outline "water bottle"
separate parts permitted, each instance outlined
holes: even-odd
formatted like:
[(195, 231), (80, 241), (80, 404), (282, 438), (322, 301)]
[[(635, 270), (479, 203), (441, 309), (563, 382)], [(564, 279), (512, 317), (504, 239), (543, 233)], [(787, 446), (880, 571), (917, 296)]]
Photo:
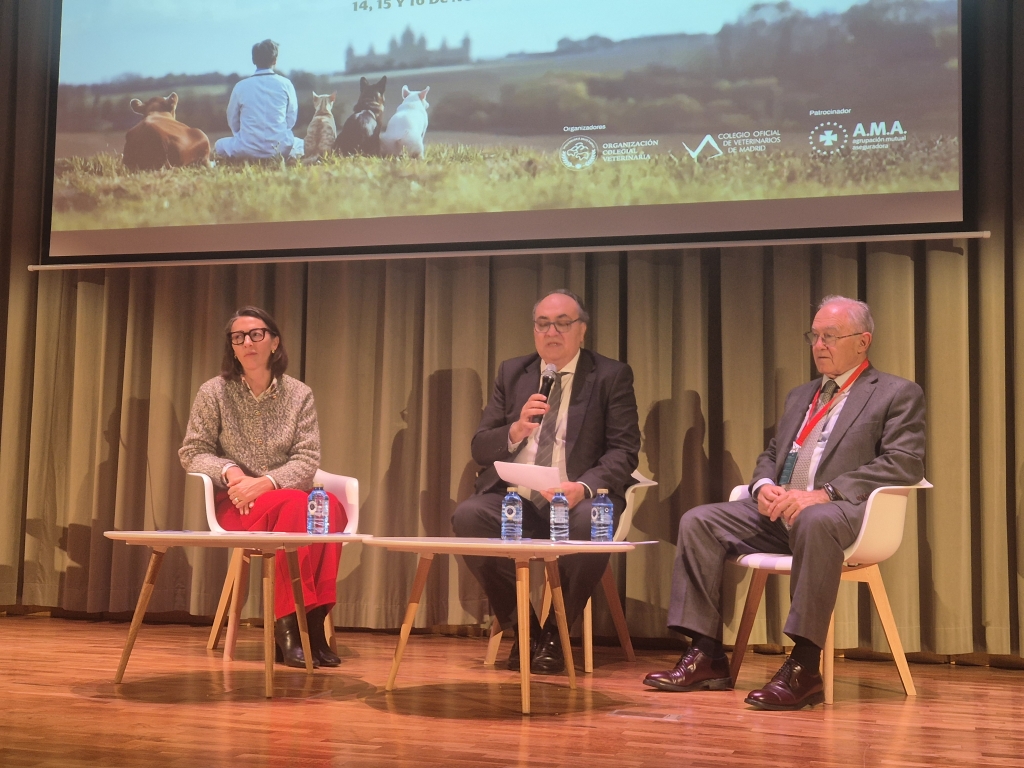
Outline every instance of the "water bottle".
[(609, 542), (613, 540), (614, 505), (609, 498), (607, 489), (598, 489), (598, 495), (593, 499), (591, 509), (591, 540)]
[(522, 500), (516, 491), (514, 487), (509, 487), (502, 504), (501, 537), (503, 541), (518, 541), (522, 540), (523, 509)]
[(560, 490), (553, 497), (550, 503), (550, 539), (553, 541), (567, 541), (569, 538), (569, 508), (566, 497)]
[(307, 512), (307, 534), (329, 534), (329, 498), (322, 484), (316, 484), (308, 497)]

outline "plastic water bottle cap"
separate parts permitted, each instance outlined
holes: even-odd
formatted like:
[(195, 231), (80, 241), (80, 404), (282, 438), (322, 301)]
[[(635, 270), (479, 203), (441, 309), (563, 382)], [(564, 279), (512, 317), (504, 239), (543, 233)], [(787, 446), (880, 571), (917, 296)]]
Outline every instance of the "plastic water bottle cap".
[(323, 490), (325, 486), (321, 483), (316, 483), (314, 486), (314, 490)]
[(604, 488), (599, 488), (598, 491), (599, 494), (608, 494), (608, 489)]
[(507, 489), (507, 493), (512, 493), (516, 492), (516, 488), (514, 487), (508, 487)]

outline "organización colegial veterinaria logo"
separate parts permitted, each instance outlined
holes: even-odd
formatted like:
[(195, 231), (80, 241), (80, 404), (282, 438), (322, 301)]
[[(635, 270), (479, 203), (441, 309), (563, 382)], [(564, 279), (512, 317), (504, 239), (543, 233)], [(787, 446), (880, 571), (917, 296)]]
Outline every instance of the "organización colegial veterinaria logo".
[(593, 165), (598, 157), (598, 148), (596, 142), (587, 136), (576, 136), (564, 142), (559, 153), (562, 163), (571, 170), (582, 170)]

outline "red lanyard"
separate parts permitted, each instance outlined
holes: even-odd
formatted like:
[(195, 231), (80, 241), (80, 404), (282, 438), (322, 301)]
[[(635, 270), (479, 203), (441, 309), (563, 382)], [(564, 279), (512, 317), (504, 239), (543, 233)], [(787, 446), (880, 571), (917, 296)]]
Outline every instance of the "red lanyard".
[(802, 445), (814, 428), (838, 401), (839, 395), (850, 388), (864, 370), (871, 364), (866, 358), (841, 388), (836, 393), (829, 402), (824, 405), (821, 409), (815, 412), (821, 391), (821, 385), (816, 393), (810, 409), (813, 414), (802, 429), (795, 442), (798, 447)]

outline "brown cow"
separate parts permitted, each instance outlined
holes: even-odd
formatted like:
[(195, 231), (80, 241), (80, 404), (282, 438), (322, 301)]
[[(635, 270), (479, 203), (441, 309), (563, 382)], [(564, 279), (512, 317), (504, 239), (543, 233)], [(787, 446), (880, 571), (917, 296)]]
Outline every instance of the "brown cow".
[(134, 112), (144, 116), (140, 122), (127, 131), (122, 161), (129, 170), (155, 170), (165, 167), (177, 167), (198, 164), (209, 167), (210, 141), (204, 132), (177, 121), (175, 115), (178, 97), (173, 91), (168, 97), (153, 97), (144, 103), (137, 99), (131, 99), (130, 106)]

